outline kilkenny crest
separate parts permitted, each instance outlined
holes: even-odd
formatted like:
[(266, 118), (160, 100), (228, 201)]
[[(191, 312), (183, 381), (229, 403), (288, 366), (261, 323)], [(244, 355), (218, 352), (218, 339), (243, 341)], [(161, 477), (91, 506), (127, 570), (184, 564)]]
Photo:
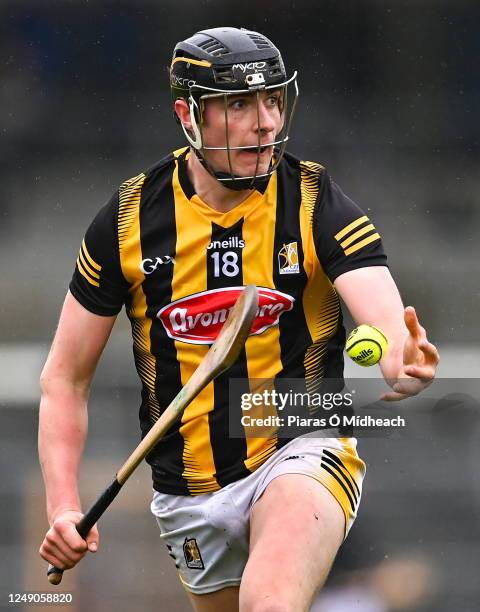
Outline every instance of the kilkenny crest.
[(195, 538), (185, 538), (183, 546), (183, 550), (186, 563), (187, 567), (191, 569), (197, 569), (204, 570), (204, 565), (197, 542)]
[(298, 252), (297, 241), (283, 245), (278, 254), (279, 274), (287, 274), (298, 273), (300, 272), (298, 256)]

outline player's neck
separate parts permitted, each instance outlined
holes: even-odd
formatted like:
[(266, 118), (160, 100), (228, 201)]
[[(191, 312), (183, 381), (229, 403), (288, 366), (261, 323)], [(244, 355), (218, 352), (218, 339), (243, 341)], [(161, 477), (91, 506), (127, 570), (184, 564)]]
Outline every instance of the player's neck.
[(214, 209), (220, 212), (227, 212), (231, 210), (247, 199), (253, 190), (234, 191), (225, 187), (208, 172), (202, 165), (195, 154), (191, 154), (187, 161), (187, 173), (197, 195), (207, 204)]

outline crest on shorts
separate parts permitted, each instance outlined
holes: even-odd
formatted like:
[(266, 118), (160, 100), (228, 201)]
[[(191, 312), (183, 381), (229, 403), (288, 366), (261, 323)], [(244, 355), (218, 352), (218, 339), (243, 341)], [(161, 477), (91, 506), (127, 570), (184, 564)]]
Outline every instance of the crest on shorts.
[(186, 563), (187, 567), (191, 569), (197, 569), (204, 570), (204, 565), (197, 542), (195, 538), (185, 538), (183, 546), (183, 550)]
[(299, 263), (298, 258), (298, 252), (297, 241), (283, 245), (278, 254), (279, 274), (286, 274), (299, 273), (300, 271)]

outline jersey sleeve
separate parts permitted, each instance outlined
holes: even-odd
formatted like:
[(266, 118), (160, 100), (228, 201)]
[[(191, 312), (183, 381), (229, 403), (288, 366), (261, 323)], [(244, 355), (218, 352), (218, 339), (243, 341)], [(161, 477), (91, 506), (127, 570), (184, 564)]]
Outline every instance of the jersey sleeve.
[(129, 286), (121, 271), (118, 241), (117, 221), (118, 215), (118, 192), (111, 199), (99, 212), (89, 227), (81, 244), (75, 270), (69, 287), (72, 294), (86, 309), (95, 314), (106, 316), (118, 314), (127, 298)]
[(326, 274), (332, 282), (343, 273), (363, 267), (376, 266), (387, 266), (387, 260), (380, 235), (373, 223), (360, 207), (344, 194), (340, 187), (333, 182), (325, 171), (320, 174), (320, 188), (313, 215), (313, 234), (316, 252)]

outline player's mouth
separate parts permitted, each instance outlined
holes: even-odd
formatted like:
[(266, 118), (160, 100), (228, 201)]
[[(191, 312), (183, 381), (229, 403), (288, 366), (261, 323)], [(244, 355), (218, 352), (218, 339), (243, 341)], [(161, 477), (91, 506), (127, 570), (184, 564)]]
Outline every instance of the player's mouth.
[(240, 149), (238, 152), (244, 154), (259, 156), (263, 156), (268, 153), (271, 154), (273, 153), (273, 148), (270, 144), (270, 146), (262, 146), (259, 148), (258, 146), (254, 146)]

